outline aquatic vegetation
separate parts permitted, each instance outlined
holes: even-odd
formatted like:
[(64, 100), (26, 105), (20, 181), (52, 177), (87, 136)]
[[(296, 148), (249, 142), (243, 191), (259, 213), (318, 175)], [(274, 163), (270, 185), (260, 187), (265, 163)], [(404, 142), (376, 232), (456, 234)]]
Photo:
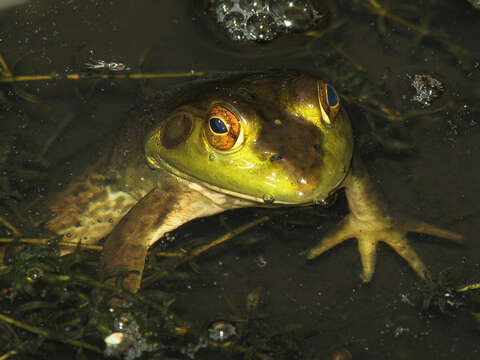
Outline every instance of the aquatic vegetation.
[(422, 291), (422, 302), (421, 306), (424, 311), (431, 313), (437, 313), (453, 317), (462, 312), (467, 312), (471, 314), (473, 318), (477, 319), (477, 310), (480, 305), (480, 284), (478, 281), (478, 273), (473, 266), (462, 265), (455, 268), (448, 268), (438, 273), (437, 277), (433, 279), (428, 279)]
[(418, 10), (415, 6), (407, 4), (397, 4), (394, 2), (371, 0), (358, 2), (368, 11), (377, 17), (377, 29), (380, 35), (386, 38), (388, 31), (388, 21), (401, 26), (405, 29), (414, 33), (413, 41), (413, 46), (418, 46), (424, 39), (430, 39), (441, 44), (443, 48), (457, 59), (467, 59), (472, 56), (479, 56), (479, 53), (463, 47), (452, 37), (446, 34), (440, 29), (435, 29), (430, 26), (434, 13), (423, 16), (416, 22), (408, 20), (404, 17), (400, 16), (395, 13), (396, 10), (401, 10), (410, 14), (410, 16), (418, 17)]
[[(254, 289), (245, 300), (245, 310), (237, 310), (232, 307), (232, 313), (226, 316), (238, 322), (238, 336), (228, 341), (237, 332), (230, 323), (222, 322), (213, 322), (209, 329), (202, 329), (181, 319), (174, 311), (175, 296), (150, 287), (154, 279), (145, 280), (144, 290), (137, 294), (132, 294), (121, 287), (105, 283), (105, 279), (112, 275), (120, 279), (127, 274), (118, 273), (98, 274), (99, 253), (86, 251), (79, 248), (70, 255), (59, 257), (57, 245), (53, 241), (47, 245), (28, 245), (12, 242), (8, 247), (9, 259), (0, 275), (0, 303), (2, 310), (0, 317), (0, 326), (7, 326), (9, 330), (0, 334), (0, 348), (12, 355), (30, 355), (42, 358), (52, 350), (69, 353), (75, 347), (77, 354), (103, 353), (103, 340), (107, 345), (105, 354), (119, 356), (125, 359), (134, 359), (147, 352), (155, 351), (156, 356), (163, 354), (194, 354), (204, 348), (218, 348), (229, 354), (245, 354), (253, 358), (268, 360), (272, 358), (270, 354), (280, 354), (300, 351), (298, 343), (289, 336), (292, 330), (278, 330), (263, 314), (260, 288)], [(184, 277), (173, 268), (182, 263), (173, 253), (169, 257), (173, 262), (154, 262), (150, 272), (157, 275), (162, 273), (164, 282), (174, 280), (177, 286), (190, 280), (190, 276)], [(127, 313), (120, 308), (111, 309), (109, 303), (112, 298), (121, 299), (123, 304), (128, 304)], [(207, 250), (205, 246), (185, 254), (184, 261)], [(243, 228), (226, 235), (223, 239), (242, 233)], [(210, 245), (220, 244), (222, 239)], [(202, 344), (192, 347), (191, 343)]]

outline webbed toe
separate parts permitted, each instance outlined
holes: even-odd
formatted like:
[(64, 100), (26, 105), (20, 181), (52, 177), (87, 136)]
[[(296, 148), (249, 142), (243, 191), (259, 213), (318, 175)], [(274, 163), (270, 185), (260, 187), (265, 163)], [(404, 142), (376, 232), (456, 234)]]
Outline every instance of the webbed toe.
[(407, 232), (414, 232), (427, 234), (448, 239), (457, 242), (462, 241), (462, 236), (460, 235), (426, 223), (412, 219), (404, 221), (391, 222), (392, 217), (381, 218), (376, 221), (363, 222), (350, 214), (324, 237), (320, 243), (309, 250), (307, 254), (307, 259), (313, 259), (346, 240), (356, 238), (361, 259), (362, 267), (362, 272), (361, 277), (363, 282), (370, 282), (375, 271), (377, 243), (383, 242), (390, 246), (394, 251), (404, 259), (420, 278), (425, 279), (428, 275), (428, 271), (421, 259), (409, 243), (406, 236)]
[(428, 277), (428, 270), (408, 241), (406, 236), (408, 232), (422, 233), (459, 242), (464, 238), (460, 235), (455, 233), (413, 218), (393, 213), (387, 203), (380, 188), (369, 177), (361, 162), (357, 159), (351, 172), (344, 185), (351, 213), (347, 216), (329, 232), (325, 236), (319, 244), (310, 249), (307, 253), (307, 258), (312, 259), (350, 238), (356, 238), (362, 264), (362, 273), (361, 277), (364, 282), (369, 282), (374, 274), (376, 262), (376, 250), (378, 242), (383, 242), (390, 246), (397, 254), (401, 256), (418, 275), (422, 279)]

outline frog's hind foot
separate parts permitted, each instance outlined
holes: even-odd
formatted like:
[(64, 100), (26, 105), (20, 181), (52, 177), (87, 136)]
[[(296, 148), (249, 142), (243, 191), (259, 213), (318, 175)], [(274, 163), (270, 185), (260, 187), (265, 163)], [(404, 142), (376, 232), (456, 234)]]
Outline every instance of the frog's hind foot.
[(423, 279), (429, 276), (428, 271), (420, 258), (415, 251), (410, 245), (406, 237), (407, 232), (413, 232), (422, 233), (451, 240), (460, 243), (463, 237), (460, 235), (409, 217), (398, 216), (394, 217), (397, 221), (393, 222), (392, 217), (385, 217), (372, 221), (362, 221), (350, 214), (344, 219), (322, 239), (320, 243), (308, 251), (307, 258), (312, 259), (318, 256), (346, 240), (352, 238), (356, 238), (358, 242), (358, 248), (361, 258), (363, 271), (361, 277), (363, 282), (369, 282), (374, 274), (376, 262), (376, 250), (378, 242), (383, 242), (387, 244), (406, 261), (415, 272)]

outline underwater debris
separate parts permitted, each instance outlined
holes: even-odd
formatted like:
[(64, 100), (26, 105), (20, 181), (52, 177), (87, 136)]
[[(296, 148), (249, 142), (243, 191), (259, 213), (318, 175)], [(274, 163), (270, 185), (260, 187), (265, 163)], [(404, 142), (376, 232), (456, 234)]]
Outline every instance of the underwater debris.
[(200, 350), (206, 348), (207, 348), (208, 344), (206, 340), (205, 339), (200, 337), (197, 344), (195, 344), (189, 343), (187, 346), (180, 349), (180, 353), (186, 355), (188, 358), (193, 359), (195, 358), (195, 354)]
[(480, 0), (467, 0), (472, 6), (474, 8), (478, 10), (480, 10)]
[(155, 350), (155, 346), (147, 343), (141, 332), (139, 326), (133, 317), (125, 315), (115, 320), (114, 327), (115, 331), (104, 339), (106, 346), (103, 354), (108, 357), (115, 357), (119, 358), (121, 357), (125, 360), (132, 360), (141, 357), (144, 352), (150, 352)]
[(27, 2), (29, 0), (4, 0), (0, 2), (0, 11), (12, 7), (16, 6), (21, 5)]
[(90, 62), (84, 64), (85, 69), (92, 71), (118, 72), (123, 71), (129, 71), (131, 68), (124, 64), (120, 62), (107, 62), (103, 60), (94, 60)]
[[(438, 80), (427, 74), (415, 74), (411, 82), (411, 86), (415, 88), (416, 93), (411, 100), (418, 102), (424, 106), (424, 107), (431, 106), (432, 102), (443, 94), (444, 90), (443, 84)], [(411, 79), (413, 77), (406, 75)]]

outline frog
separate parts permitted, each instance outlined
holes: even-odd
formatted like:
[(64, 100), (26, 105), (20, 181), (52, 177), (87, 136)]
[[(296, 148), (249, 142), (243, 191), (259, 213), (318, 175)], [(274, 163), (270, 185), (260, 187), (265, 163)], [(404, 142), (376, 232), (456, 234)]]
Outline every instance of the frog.
[(192, 220), (244, 207), (262, 207), (309, 206), (323, 202), (340, 189), (344, 189), (350, 212), (339, 223), (326, 233), (318, 244), (306, 251), (306, 258), (312, 260), (348, 239), (356, 238), (362, 266), (361, 280), (370, 283), (375, 270), (377, 244), (384, 242), (404, 259), (422, 280), (429, 276), (428, 270), (407, 239), (407, 232), (422, 233), (461, 242), (461, 235), (392, 210), (379, 186), (369, 175), (361, 159), (354, 151), (354, 137), (351, 120), (340, 96), (332, 85), (313, 75), (295, 71), (280, 70), (267, 72), (236, 74), (224, 78), (201, 81), (187, 91), (178, 93), (169, 106), (161, 105), (157, 98), (145, 106), (141, 115), (126, 120), (111, 143), (103, 143), (97, 161), (63, 189), (45, 202), (47, 218), (41, 221), (44, 228), (57, 234), (66, 242), (92, 244), (104, 239), (102, 265), (104, 271), (127, 270), (129, 275), (122, 279), (124, 288), (132, 292), (139, 290), (149, 248), (165, 235)]

